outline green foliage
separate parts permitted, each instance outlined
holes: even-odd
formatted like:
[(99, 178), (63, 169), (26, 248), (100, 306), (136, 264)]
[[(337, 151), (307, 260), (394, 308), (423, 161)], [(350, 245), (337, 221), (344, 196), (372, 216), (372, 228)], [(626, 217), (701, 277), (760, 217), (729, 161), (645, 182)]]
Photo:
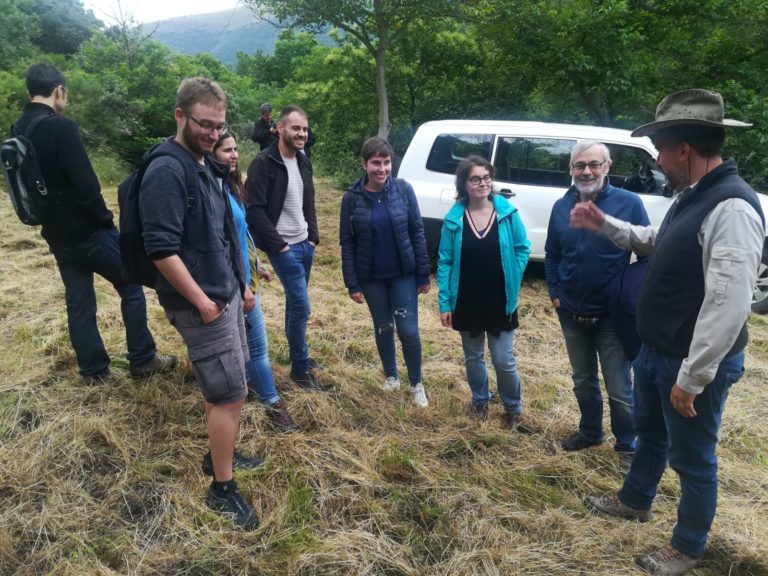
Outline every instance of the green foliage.
[(90, 10), (85, 12), (81, 0), (25, 0), (19, 3), (27, 14), (36, 16), (39, 20), (39, 28), (36, 32), (29, 35), (42, 52), (67, 55), (75, 54), (83, 42), (90, 38), (94, 30), (101, 25)]
[[(106, 156), (99, 169), (110, 182), (121, 169), (135, 163), (150, 145), (175, 131), (173, 97), (181, 79), (199, 74), (218, 80), (229, 97), (228, 120), (243, 144), (248, 143), (260, 103), (269, 102), (277, 109), (292, 102), (305, 108), (318, 141), (312, 153), (315, 167), (345, 185), (360, 176), (359, 151), (364, 139), (382, 131), (382, 107), (386, 106), (386, 130), (398, 153), (403, 153), (417, 125), (438, 118), (499, 118), (592, 123), (629, 128), (652, 119), (656, 104), (669, 92), (695, 86), (722, 92), (728, 115), (754, 122), (756, 128), (728, 135), (727, 152), (735, 156), (745, 177), (759, 189), (768, 190), (768, 161), (762, 152), (768, 143), (765, 72), (768, 67), (768, 4), (761, 0), (663, 0), (592, 2), (585, 0), (518, 0), (360, 2), (356, 0), (245, 0), (252, 12), (295, 28), (281, 31), (272, 55), (267, 50), (238, 54), (235, 67), (231, 69), (209, 54), (175, 55), (130, 20), (105, 29), (77, 0), (0, 0), (0, 136), (5, 136), (26, 100), (23, 76), (27, 66), (42, 59), (60, 66), (69, 79), (71, 104), (66, 113), (78, 123), (90, 150)], [(336, 45), (322, 46), (310, 32), (329, 30)]]
[(0, 0), (0, 70), (9, 70), (22, 58), (33, 52), (33, 44), (30, 38), (37, 35), (40, 29), (39, 19), (36, 15), (25, 12), (19, 8), (19, 2), (12, 0)]

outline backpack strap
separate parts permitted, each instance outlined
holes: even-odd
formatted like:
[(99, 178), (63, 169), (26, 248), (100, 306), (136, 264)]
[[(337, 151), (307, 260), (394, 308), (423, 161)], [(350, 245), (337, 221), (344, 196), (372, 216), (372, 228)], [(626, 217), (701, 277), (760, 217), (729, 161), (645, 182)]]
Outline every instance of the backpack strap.
[[(35, 130), (44, 120), (48, 119), (52, 115), (48, 114), (38, 114), (30, 123), (27, 127), (23, 134), (27, 138), (29, 139)], [(15, 124), (11, 128), (11, 134), (14, 136), (19, 136), (18, 131)]]

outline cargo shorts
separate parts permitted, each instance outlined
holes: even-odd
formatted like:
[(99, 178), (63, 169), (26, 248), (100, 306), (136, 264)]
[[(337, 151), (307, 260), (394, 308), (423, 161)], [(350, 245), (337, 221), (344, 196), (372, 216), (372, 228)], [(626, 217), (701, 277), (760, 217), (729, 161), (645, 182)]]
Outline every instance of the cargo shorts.
[(199, 312), (194, 308), (179, 310), (166, 310), (167, 318), (180, 334), (187, 347), (189, 359), (202, 394), (206, 401), (213, 404), (224, 404), (234, 402), (245, 398), (247, 394), (245, 363), (249, 358), (241, 295), (237, 292), (217, 318), (208, 324), (203, 323)]

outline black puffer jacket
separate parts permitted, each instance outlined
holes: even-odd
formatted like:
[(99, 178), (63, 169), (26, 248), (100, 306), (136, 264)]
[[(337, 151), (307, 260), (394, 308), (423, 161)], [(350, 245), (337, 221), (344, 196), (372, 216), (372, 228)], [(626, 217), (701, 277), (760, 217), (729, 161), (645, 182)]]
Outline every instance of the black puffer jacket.
[[(342, 198), (340, 220), (340, 239), (342, 258), (342, 269), (345, 286), (352, 292), (359, 291), (361, 281), (371, 280), (373, 254), (371, 221), (372, 201), (364, 189), (366, 178), (361, 178), (349, 187)], [(390, 177), (387, 181), (382, 201), (388, 211), (392, 224), (404, 275), (416, 274), (418, 285), (429, 284), (430, 265), (426, 247), (423, 224), (414, 191), (410, 184), (400, 178), (396, 180)]]

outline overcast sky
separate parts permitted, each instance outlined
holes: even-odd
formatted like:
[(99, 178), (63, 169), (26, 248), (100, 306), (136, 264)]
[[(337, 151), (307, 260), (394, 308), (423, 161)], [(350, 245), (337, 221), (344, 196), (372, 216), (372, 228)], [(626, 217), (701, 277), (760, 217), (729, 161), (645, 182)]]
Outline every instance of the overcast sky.
[(83, 4), (85, 8), (93, 11), (96, 17), (108, 25), (115, 22), (114, 15), (120, 13), (118, 6), (121, 7), (123, 16), (133, 15), (134, 19), (143, 23), (180, 16), (217, 12), (233, 9), (238, 4), (238, 0), (84, 0)]

